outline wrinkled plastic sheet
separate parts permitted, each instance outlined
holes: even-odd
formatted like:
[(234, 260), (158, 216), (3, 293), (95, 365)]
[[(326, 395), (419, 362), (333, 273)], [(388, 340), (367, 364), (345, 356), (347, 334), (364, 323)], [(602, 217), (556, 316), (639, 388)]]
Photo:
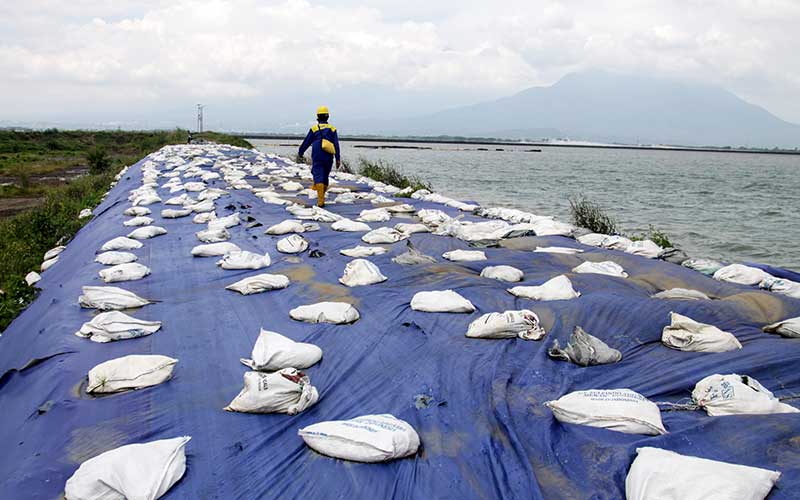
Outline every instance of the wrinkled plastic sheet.
[[(332, 232), (328, 224), (306, 236), (323, 257), (280, 255), (263, 229), (288, 218), (283, 207), (264, 203), (247, 190), (234, 190), (216, 202), (220, 217), (233, 212), (226, 205), (263, 223), (259, 228), (233, 227), (231, 241), (244, 249), (273, 256), (268, 272), (286, 274), (293, 282), (284, 290), (245, 296), (225, 290), (225, 285), (262, 271), (224, 271), (213, 260), (190, 257), (198, 227), (188, 219), (161, 219), (156, 209), (151, 216), (170, 232), (133, 251), (153, 274), (123, 287), (157, 302), (130, 313), (138, 318), (163, 321), (162, 330), (150, 336), (106, 344), (91, 343), (72, 334), (96, 313), (77, 306), (82, 285), (101, 285), (93, 255), (105, 241), (128, 232), (122, 224), (128, 191), (141, 185), (141, 164), (132, 167), (39, 283), (42, 293), (0, 339), (0, 498), (58, 498), (67, 479), (83, 460), (124, 444), (190, 435), (187, 473), (165, 496), (170, 499), (335, 498), (566, 498), (623, 499), (624, 480), (637, 446), (656, 446), (686, 454), (781, 471), (783, 475), (770, 499), (789, 499), (800, 490), (800, 420), (794, 415), (708, 417), (703, 411), (662, 412), (668, 434), (653, 438), (557, 422), (543, 403), (572, 391), (596, 388), (629, 388), (655, 401), (685, 402), (696, 382), (713, 373), (750, 374), (781, 398), (800, 395), (800, 342), (761, 332), (762, 325), (800, 315), (800, 301), (748, 287), (723, 283), (676, 265), (582, 245), (563, 237), (528, 237), (505, 241), (502, 248), (486, 248), (487, 262), (451, 263), (438, 258), (445, 251), (470, 248), (464, 241), (430, 234), (413, 234), (410, 241), (440, 263), (402, 267), (390, 260), (407, 249), (403, 242), (391, 245), (388, 253), (370, 258), (390, 280), (376, 285), (348, 288), (337, 282), (348, 260), (338, 250), (358, 245), (361, 233)], [(222, 409), (240, 391), (245, 368), (238, 361), (249, 354), (262, 326), (324, 350), (322, 362), (306, 370), (320, 393), (320, 403), (297, 416), (234, 414)], [(416, 457), (383, 464), (348, 463), (317, 455), (298, 438), (297, 429), (322, 420), (344, 419), (386, 412), (408, 421), (419, 433), (423, 447)], [(129, 354), (160, 354), (178, 358), (173, 379), (154, 388), (97, 398), (84, 395), (85, 375), (97, 363)], [(661, 346), (660, 336), (672, 310), (733, 333), (745, 346), (740, 351), (713, 354), (681, 352)], [(542, 341), (468, 339), (464, 335), (470, 322), (484, 313), (524, 308), (534, 310), (549, 333)], [(478, 276), (483, 266), (503, 264), (523, 269), (528, 286), (566, 272), (582, 296), (576, 300), (536, 303), (506, 293), (508, 284)], [(584, 368), (548, 359), (546, 351), (554, 338), (564, 346), (576, 324), (623, 353), (619, 364)], [(352, 325), (305, 324), (289, 319), (290, 308), (323, 300), (352, 301), (362, 318)], [(478, 307), (473, 315), (413, 312), (408, 302), (417, 291), (453, 289)], [(619, 262), (631, 276), (627, 279), (569, 272), (583, 260)], [(693, 288), (719, 299), (712, 301), (651, 300), (650, 294), (671, 287)], [(586, 252), (579, 256), (531, 253), (536, 246), (581, 246)], [(329, 210), (353, 219), (370, 204), (361, 202), (351, 205), (329, 205)], [(456, 217), (458, 211), (437, 204), (414, 201), (416, 208), (437, 208)], [(225, 188), (219, 178), (208, 185)]]

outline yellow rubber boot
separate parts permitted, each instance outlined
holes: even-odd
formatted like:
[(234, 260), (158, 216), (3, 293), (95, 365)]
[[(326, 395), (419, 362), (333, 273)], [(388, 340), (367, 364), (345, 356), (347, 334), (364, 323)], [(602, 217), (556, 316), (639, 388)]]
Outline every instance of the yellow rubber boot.
[(313, 187), (316, 192), (318, 197), (317, 206), (320, 207), (324, 207), (325, 194), (326, 188), (325, 190), (325, 185), (321, 183), (316, 183)]

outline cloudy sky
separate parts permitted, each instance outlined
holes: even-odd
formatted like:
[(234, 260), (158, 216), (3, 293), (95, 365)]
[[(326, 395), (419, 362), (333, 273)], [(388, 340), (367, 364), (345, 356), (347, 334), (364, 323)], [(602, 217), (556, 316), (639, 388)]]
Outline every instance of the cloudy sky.
[(588, 68), (601, 68), (628, 73), (658, 75), (719, 85), (789, 121), (800, 123), (800, 0), (595, 0), (479, 2), (440, 0), (380, 0), (369, 2), (314, 0), (259, 1), (253, 0), (28, 0), (21, 2), (2, 0), (0, 12), (0, 124), (41, 122), (151, 127), (192, 126), (195, 102), (207, 104), (206, 127), (246, 130), (271, 129), (309, 120), (317, 103), (324, 100), (337, 113), (353, 116), (408, 116), (507, 95), (532, 86), (549, 85), (568, 73)]

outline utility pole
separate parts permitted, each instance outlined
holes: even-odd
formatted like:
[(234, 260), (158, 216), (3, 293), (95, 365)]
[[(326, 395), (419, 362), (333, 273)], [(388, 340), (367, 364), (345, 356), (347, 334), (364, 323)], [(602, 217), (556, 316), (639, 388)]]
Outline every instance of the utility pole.
[(197, 129), (198, 133), (202, 133), (203, 131), (203, 111), (204, 105), (200, 104), (197, 104)]

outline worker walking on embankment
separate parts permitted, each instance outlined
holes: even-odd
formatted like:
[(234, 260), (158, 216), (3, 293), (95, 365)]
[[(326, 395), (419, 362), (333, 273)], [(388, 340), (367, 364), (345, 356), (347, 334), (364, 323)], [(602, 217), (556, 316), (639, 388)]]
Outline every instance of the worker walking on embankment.
[(312, 126), (299, 149), (298, 155), (303, 156), (308, 147), (312, 147), (312, 166), (313, 184), (312, 188), (316, 191), (318, 199), (317, 204), (320, 208), (324, 206), (324, 199), (329, 183), (329, 175), (331, 171), (334, 158), (336, 159), (336, 165), (338, 169), (341, 163), (339, 142), (336, 128), (328, 124), (329, 114), (328, 106), (320, 106), (317, 110), (317, 124)]

